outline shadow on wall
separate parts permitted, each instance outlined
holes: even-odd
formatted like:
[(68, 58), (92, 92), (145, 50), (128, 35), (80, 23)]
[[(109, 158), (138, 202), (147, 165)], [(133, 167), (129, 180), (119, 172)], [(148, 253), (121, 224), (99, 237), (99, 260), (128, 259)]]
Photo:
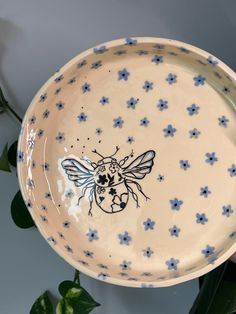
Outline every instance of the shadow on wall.
[(3, 88), (6, 98), (10, 100), (12, 104), (16, 104), (17, 102), (16, 97), (13, 92), (11, 88), (11, 83), (5, 78), (4, 74), (3, 61), (8, 51), (8, 48), (12, 42), (16, 41), (22, 33), (20, 29), (14, 24), (13, 23), (6, 20), (0, 18), (0, 74), (1, 72), (0, 79), (0, 86)]
[[(152, 36), (168, 36), (169, 33), (173, 40), (174, 39), (184, 41), (199, 47), (208, 51), (217, 57), (221, 59), (232, 68), (236, 71), (236, 42), (235, 38), (236, 30), (236, 21), (235, 17), (236, 7), (236, 1), (234, 0), (225, 1), (217, 0), (207, 0), (209, 1), (201, 0), (196, 1), (182, 0), (177, 1), (169, 0), (151, 0), (147, 1), (139, 0), (118, 0), (128, 5), (133, 7), (134, 14), (141, 11), (143, 12), (143, 16), (149, 16), (153, 27), (153, 18), (156, 18), (157, 28), (152, 30)], [(160, 33), (160, 29), (158, 29), (158, 24), (163, 26), (162, 29), (162, 33)], [(163, 34), (163, 28), (166, 29), (165, 34)]]

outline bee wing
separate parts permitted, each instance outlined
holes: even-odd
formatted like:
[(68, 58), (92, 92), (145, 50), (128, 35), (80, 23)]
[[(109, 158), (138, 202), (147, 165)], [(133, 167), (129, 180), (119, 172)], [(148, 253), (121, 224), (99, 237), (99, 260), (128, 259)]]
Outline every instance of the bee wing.
[(125, 168), (123, 168), (123, 172), (122, 173), (125, 177), (133, 179), (143, 179), (146, 175), (150, 173), (154, 162), (153, 160), (155, 156), (155, 152), (153, 150), (149, 150), (139, 156), (133, 161)]
[(93, 176), (94, 174), (94, 170), (91, 170), (86, 167), (81, 163), (78, 161), (74, 159), (66, 159), (62, 161), (61, 164), (67, 175), (69, 180), (74, 181), (75, 186), (81, 187), (81, 186), (90, 184), (94, 182)]

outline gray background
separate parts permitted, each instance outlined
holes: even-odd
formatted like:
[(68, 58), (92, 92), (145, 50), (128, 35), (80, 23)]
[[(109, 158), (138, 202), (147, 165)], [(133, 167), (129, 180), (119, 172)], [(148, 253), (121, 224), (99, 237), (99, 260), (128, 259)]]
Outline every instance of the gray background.
[[(131, 36), (153, 36), (177, 39), (193, 44), (211, 52), (223, 60), (234, 69), (236, 68), (236, 47), (235, 43), (236, 25), (236, 0), (230, 0), (145, 0), (29, 0), (0, 0), (0, 82), (9, 100), (22, 115), (37, 90), (53, 72), (79, 52), (85, 49), (105, 41), (117, 38)], [(57, 284), (64, 279), (72, 279), (73, 269), (56, 255), (36, 230), (21, 230), (15, 227), (10, 217), (10, 202), (18, 188), (15, 174), (0, 173), (0, 314), (27, 314), (35, 298), (47, 288), (57, 297)], [(196, 280), (173, 287), (160, 289), (139, 289), (125, 288), (106, 284), (81, 275), (82, 283), (102, 306), (92, 313), (97, 314), (170, 314), (183, 314), (187, 313), (197, 293), (198, 287)], [(0, 146), (1, 150), (6, 141), (13, 142), (19, 131), (19, 127), (9, 116), (0, 116)]]

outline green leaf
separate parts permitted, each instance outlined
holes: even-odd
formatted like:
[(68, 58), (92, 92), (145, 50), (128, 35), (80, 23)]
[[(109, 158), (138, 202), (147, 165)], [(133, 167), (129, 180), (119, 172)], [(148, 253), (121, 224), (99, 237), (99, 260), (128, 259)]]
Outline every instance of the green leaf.
[(63, 284), (62, 282), (63, 290), (61, 287), (60, 291), (61, 294), (64, 294), (69, 285), (74, 285), (74, 287), (68, 289), (65, 296), (64, 297), (59, 303), (57, 307), (57, 314), (87, 314), (91, 312), (95, 307), (100, 306), (100, 304), (96, 302), (84, 288), (80, 287), (78, 287), (78, 284), (71, 282), (64, 282)]
[(8, 160), (10, 164), (14, 167), (16, 167), (17, 159), (17, 149), (18, 141), (15, 141), (10, 147), (8, 151)]
[(233, 263), (227, 262), (205, 275), (202, 286), (196, 299), (189, 313), (190, 314), (230, 314), (236, 312), (236, 282), (234, 276), (236, 267)]
[(35, 302), (32, 307), (30, 311), (30, 314), (53, 314), (53, 307), (48, 295), (48, 294), (46, 290)]
[(29, 228), (35, 225), (33, 220), (25, 204), (20, 191), (18, 191), (14, 197), (11, 204), (11, 215), (14, 222), (18, 227), (23, 228)]
[(11, 172), (10, 166), (8, 160), (8, 144), (6, 144), (0, 157), (0, 170), (8, 172)]
[(70, 306), (67, 300), (63, 298), (64, 299), (61, 299), (56, 308), (56, 314), (74, 314), (74, 310), (73, 310), (72, 306)]
[(207, 313), (212, 314), (228, 314), (235, 313), (236, 311), (236, 283), (231, 281), (223, 280), (220, 285), (213, 302)]
[(59, 285), (58, 289), (62, 297), (65, 297), (69, 289), (74, 288), (80, 288), (80, 286), (74, 282), (72, 281), (67, 280), (62, 282)]

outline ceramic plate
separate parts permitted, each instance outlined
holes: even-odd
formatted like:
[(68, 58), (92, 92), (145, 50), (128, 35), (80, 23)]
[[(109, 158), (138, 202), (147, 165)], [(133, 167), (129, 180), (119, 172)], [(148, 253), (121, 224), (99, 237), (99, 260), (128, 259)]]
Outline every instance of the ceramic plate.
[(115, 284), (136, 287), (160, 287), (179, 283), (204, 274), (229, 258), (236, 250), (236, 152), (235, 148), (236, 138), (235, 107), (236, 96), (235, 73), (215, 57), (195, 47), (173, 40), (154, 38), (127, 38), (106, 43), (79, 54), (51, 77), (35, 96), (25, 116), (18, 146), (18, 172), (22, 194), (31, 214), (43, 236), (62, 257), (73, 266), (89, 276)]

